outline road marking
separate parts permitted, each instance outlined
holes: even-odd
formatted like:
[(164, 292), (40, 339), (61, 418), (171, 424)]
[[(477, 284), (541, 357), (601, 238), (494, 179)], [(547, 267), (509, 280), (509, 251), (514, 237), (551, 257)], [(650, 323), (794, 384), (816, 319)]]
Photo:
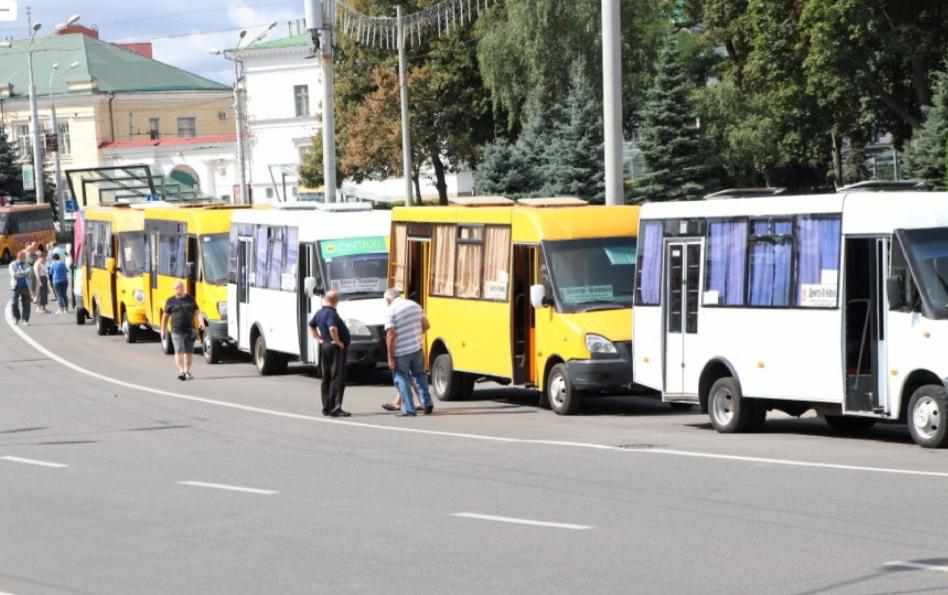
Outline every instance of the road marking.
[(948, 573), (948, 566), (934, 565), (915, 562), (903, 561), (891, 561), (886, 563), (882, 566), (889, 568), (900, 568), (924, 570)]
[(231, 485), (196, 481), (181, 481), (177, 484), (192, 487), (199, 487), (215, 489), (238, 492), (249, 493), (261, 495), (277, 495), (279, 492), (275, 490), (262, 489)]
[(473, 440), (487, 442), (598, 450), (637, 454), (660, 455), (714, 460), (872, 473), (948, 479), (948, 472), (838, 464), (798, 460), (710, 453), (672, 449), (652, 448), (624, 448), (612, 445), (580, 442), (520, 438), (444, 431), (398, 426), (381, 425), (308, 415), (246, 405), (158, 389), (125, 381), (98, 373), (80, 366), (49, 350), (14, 324), (9, 302), (4, 314), (7, 324), (20, 338), (46, 357), (75, 372), (113, 385), (160, 396), (247, 412), (303, 421), (382, 431)]
[(580, 531), (593, 529), (593, 526), (564, 523), (549, 522), (510, 517), (480, 514), (467, 512), (451, 514), (455, 517), (505, 523), (540, 527), (566, 529)]
[(68, 468), (68, 465), (64, 464), (31, 459), (12, 456), (2, 456), (0, 459), (12, 462), (32, 465), (53, 468)]

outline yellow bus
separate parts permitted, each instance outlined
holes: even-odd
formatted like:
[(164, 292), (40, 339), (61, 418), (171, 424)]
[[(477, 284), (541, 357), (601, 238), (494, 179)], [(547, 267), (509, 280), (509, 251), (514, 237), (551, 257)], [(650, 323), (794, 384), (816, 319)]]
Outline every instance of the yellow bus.
[[(211, 363), (218, 363), (224, 343), (229, 342), (227, 327), (227, 288), (229, 261), (231, 257), (230, 242), (231, 215), (236, 206), (221, 204), (193, 205), (147, 209), (145, 220), (148, 266), (145, 299), (148, 318), (153, 329), (158, 331), (165, 302), (173, 295), (176, 282), (182, 280), (186, 281), (188, 293), (194, 297), (205, 319), (206, 329), (203, 339), (204, 356)], [(174, 352), (169, 332), (161, 344), (166, 355)]]
[(631, 335), (638, 206), (590, 206), (574, 198), (525, 199), (516, 204), (505, 198), (472, 197), (455, 199), (453, 207), (397, 207), (393, 213), (389, 283), (423, 306), (431, 325), (425, 338), (426, 358), (431, 371), (433, 393), (441, 400), (463, 399), (471, 395), (475, 382), (482, 379), (541, 389), (541, 404), (560, 414), (576, 413), (585, 395), (614, 393), (632, 384)]
[(52, 214), (49, 205), (14, 205), (0, 207), (0, 264), (8, 264), (15, 258), (16, 254), (33, 242), (45, 245), (55, 241), (55, 233)]
[(148, 319), (145, 307), (145, 273), (147, 266), (147, 253), (145, 249), (144, 216), (144, 205), (118, 205), (110, 207), (89, 207), (83, 210), (83, 246), (76, 279), (82, 300), (77, 309), (77, 323), (82, 324), (91, 317), (99, 335), (106, 335), (120, 329), (127, 342), (132, 343), (140, 339), (148, 324)]

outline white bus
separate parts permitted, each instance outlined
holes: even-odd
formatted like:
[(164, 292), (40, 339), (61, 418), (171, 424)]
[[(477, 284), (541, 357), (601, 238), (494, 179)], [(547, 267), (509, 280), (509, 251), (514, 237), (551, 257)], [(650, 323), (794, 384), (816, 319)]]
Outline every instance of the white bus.
[(663, 392), (663, 401), (699, 404), (719, 432), (751, 431), (763, 424), (768, 410), (777, 409), (796, 416), (815, 408), (832, 428), (849, 433), (865, 429), (880, 420), (905, 421), (915, 442), (928, 448), (948, 445), (946, 400), (948, 376), (948, 193), (894, 192), (850, 192), (819, 196), (787, 196), (647, 204), (641, 209), (634, 319), (634, 376), (637, 383)]
[(352, 337), (348, 361), (353, 366), (368, 368), (386, 360), (385, 341), (383, 328), (385, 308), (383, 297), (387, 278), (388, 258), (387, 240), (390, 229), (390, 211), (372, 211), (369, 204), (346, 205), (299, 205), (282, 208), (234, 211), (230, 236), (231, 245), (228, 290), (228, 333), (239, 350), (250, 353), (259, 373), (265, 375), (281, 371), (292, 358), (318, 366), (318, 348), (309, 335), (308, 321), (321, 305), (323, 294), (331, 288), (340, 291), (339, 314), (347, 321)]

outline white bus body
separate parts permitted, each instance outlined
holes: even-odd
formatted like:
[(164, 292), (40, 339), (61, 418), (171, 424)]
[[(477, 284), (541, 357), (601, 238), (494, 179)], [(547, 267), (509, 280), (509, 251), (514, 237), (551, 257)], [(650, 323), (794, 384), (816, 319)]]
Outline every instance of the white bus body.
[(390, 232), (390, 212), (355, 208), (333, 209), (331, 205), (322, 207), (259, 209), (236, 211), (232, 218), (230, 275), (228, 286), (228, 332), (240, 350), (251, 354), (259, 373), (268, 374), (284, 368), (288, 360), (297, 359), (308, 364), (318, 364), (318, 347), (309, 335), (308, 322), (321, 305), (321, 294), (330, 289), (337, 289), (341, 295), (338, 311), (349, 327), (352, 335), (348, 361), (352, 365), (370, 367), (386, 360), (383, 325), (386, 308), (383, 298), (388, 266), (387, 238)]
[(894, 192), (853, 192), (818, 196), (788, 196), (647, 204), (641, 209), (634, 321), (634, 374), (636, 383), (661, 391), (665, 402), (696, 403), (709, 413), (713, 426), (722, 433), (749, 430), (761, 425), (769, 408), (797, 415), (814, 408), (836, 429), (852, 431), (868, 427), (878, 420), (905, 420), (916, 443), (932, 447), (947, 445), (945, 400), (948, 375), (948, 193)]

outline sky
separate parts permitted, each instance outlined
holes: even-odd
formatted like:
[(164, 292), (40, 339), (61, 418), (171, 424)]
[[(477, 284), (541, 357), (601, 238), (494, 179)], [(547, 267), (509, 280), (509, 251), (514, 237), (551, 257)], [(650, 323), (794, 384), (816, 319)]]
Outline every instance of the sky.
[[(232, 83), (232, 66), (222, 58), (209, 54), (212, 50), (234, 47), (240, 30), (245, 28), (255, 35), (273, 21), (279, 22), (268, 39), (280, 38), (288, 34), (288, 21), (302, 18), (305, 0), (31, 0), (18, 0), (18, 22), (0, 22), (0, 37), (25, 38), (28, 30), (26, 6), (32, 7), (33, 21), (43, 24), (40, 35), (53, 33), (57, 24), (78, 13), (81, 24), (98, 27), (101, 39), (112, 42), (153, 41), (156, 59), (224, 83)], [(0, 0), (0, 4), (9, 4), (14, 0)]]

